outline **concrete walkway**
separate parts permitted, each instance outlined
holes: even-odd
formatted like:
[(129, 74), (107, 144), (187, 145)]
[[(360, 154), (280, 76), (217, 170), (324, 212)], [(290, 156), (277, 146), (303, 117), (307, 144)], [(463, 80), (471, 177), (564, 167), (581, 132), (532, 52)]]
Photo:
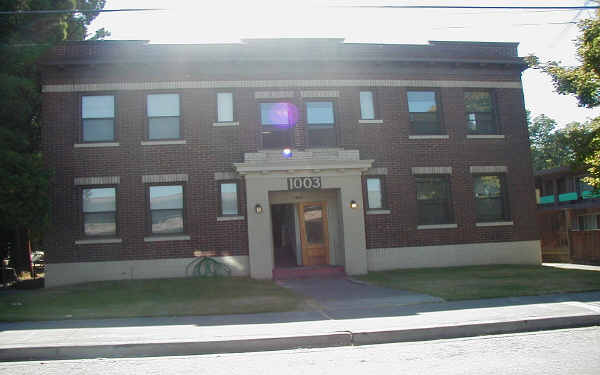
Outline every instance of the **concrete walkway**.
[(544, 266), (567, 269), (587, 270), (594, 271), (600, 271), (600, 266), (586, 265), (581, 264), (563, 263), (542, 263), (543, 267)]
[(409, 305), (387, 304), (351, 310), (344, 308), (331, 308), (324, 314), (322, 310), (279, 313), (194, 317), (119, 319), (15, 323), (0, 324), (0, 361), (71, 359), (85, 358), (159, 356), (260, 351), (356, 345), (436, 339), (596, 325), (600, 325), (600, 292), (494, 299), (454, 302), (433, 302)]

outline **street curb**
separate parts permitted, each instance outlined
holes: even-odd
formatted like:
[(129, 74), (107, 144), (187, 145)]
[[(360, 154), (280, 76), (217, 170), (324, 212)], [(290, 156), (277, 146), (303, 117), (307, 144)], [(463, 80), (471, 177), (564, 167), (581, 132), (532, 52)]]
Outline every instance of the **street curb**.
[(28, 347), (0, 349), (0, 362), (22, 361), (72, 360), (77, 359), (145, 357), (176, 356), (285, 350), (304, 348), (319, 348), (420, 341), (524, 332), (592, 326), (600, 325), (600, 314), (579, 315), (526, 319), (511, 321), (499, 321), (407, 329), (355, 332), (339, 332), (317, 335), (264, 338), (215, 341), (181, 342), (73, 346)]

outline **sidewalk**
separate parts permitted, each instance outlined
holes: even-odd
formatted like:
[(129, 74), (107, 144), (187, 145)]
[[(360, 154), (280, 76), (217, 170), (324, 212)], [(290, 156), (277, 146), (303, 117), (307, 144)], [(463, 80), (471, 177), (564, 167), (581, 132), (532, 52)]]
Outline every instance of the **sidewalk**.
[(600, 292), (492, 299), (455, 302), (434, 302), (411, 305), (398, 305), (388, 299), (376, 304), (353, 305), (349, 307), (335, 306), (325, 309), (316, 304), (313, 311), (262, 314), (166, 318), (151, 318), (9, 323), (0, 324), (0, 361), (39, 360), (186, 355), (359, 345), (394, 342), (426, 340), (585, 326), (600, 325)]

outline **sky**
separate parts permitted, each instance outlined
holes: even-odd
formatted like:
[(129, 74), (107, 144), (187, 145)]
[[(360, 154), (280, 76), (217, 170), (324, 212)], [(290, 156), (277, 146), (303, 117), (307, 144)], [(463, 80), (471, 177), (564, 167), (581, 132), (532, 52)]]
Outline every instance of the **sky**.
[[(544, 61), (560, 61), (566, 65), (577, 65), (575, 41), (578, 34), (577, 21), (594, 16), (592, 10), (577, 11), (458, 9), (382, 9), (343, 7), (349, 5), (444, 5), (513, 6), (570, 6), (597, 5), (592, 1), (576, 0), (375, 0), (134, 0), (108, 0), (104, 9), (145, 8), (159, 8), (164, 10), (141, 12), (103, 13), (91, 25), (90, 32), (105, 26), (111, 33), (111, 40), (148, 40), (152, 43), (239, 43), (241, 39), (253, 38), (340, 37), (351, 43), (425, 44), (430, 40), (519, 42), (519, 56), (534, 54)], [(555, 94), (550, 77), (529, 68), (522, 75), (526, 107), (534, 116), (544, 114), (554, 119), (561, 126), (573, 121), (581, 122), (600, 115), (600, 108), (590, 109), (578, 107), (575, 97)]]

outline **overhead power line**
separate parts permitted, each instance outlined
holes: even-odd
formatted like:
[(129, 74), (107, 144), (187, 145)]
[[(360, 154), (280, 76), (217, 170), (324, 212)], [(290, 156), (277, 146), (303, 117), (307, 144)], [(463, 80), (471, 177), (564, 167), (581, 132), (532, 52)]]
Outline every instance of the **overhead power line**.
[(97, 13), (120, 12), (134, 12), (155, 11), (159, 11), (167, 9), (153, 8), (141, 8), (137, 9), (131, 8), (133, 9), (113, 9), (91, 10), (28, 10), (6, 11), (0, 11), (0, 15), (26, 15), (30, 14), (34, 15), (41, 14), (69, 14), (92, 13)]
[(476, 9), (499, 10), (570, 10), (575, 11), (600, 9), (600, 6), (481, 6), (437, 5), (340, 5), (331, 7), (350, 8), (369, 8), (392, 9)]

